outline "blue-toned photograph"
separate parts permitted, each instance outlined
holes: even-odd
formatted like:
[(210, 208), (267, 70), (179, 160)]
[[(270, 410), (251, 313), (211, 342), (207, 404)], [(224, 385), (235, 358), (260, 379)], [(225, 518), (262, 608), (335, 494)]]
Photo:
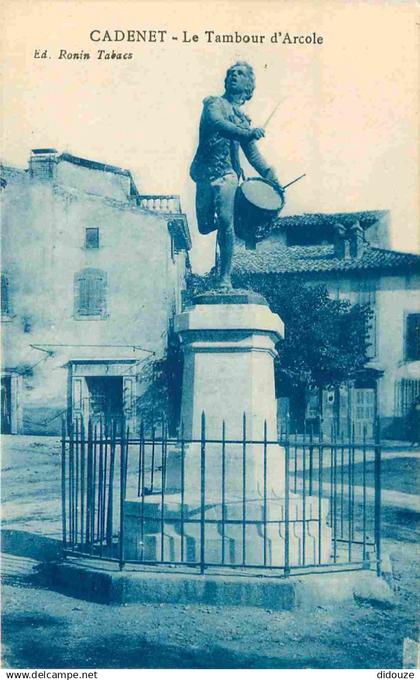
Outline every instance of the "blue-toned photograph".
[(420, 284), (415, 6), (385, 2), (265, 2), (186, 2), (169, 3), (29, 0), (6, 0), (3, 12), (4, 53), (1, 181), (1, 287), (2, 613), (4, 669), (114, 669), (116, 674), (128, 669), (375, 669), (381, 671), (418, 668), (418, 579), (420, 419)]

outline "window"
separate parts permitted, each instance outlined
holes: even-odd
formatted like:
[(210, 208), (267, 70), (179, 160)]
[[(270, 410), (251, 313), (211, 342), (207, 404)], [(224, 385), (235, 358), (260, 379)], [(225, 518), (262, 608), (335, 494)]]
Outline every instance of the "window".
[(360, 279), (356, 281), (356, 300), (359, 305), (369, 305), (373, 314), (369, 320), (368, 335), (368, 341), (369, 345), (367, 349), (367, 356), (370, 360), (375, 357), (377, 353), (377, 321), (376, 298), (376, 284), (374, 280), (366, 279)]
[(409, 413), (413, 404), (418, 397), (420, 397), (420, 380), (416, 379), (407, 379), (403, 378), (403, 379), (395, 381), (394, 386), (394, 413), (395, 417), (406, 417)]
[(412, 314), (408, 314), (406, 318), (406, 326), (405, 349), (405, 360), (412, 361), (420, 360), (420, 313), (414, 313)]
[(107, 277), (106, 273), (98, 269), (87, 268), (82, 270), (75, 275), (75, 315), (78, 317), (97, 317), (104, 318), (106, 315), (106, 305)]
[(99, 228), (92, 227), (90, 228), (86, 228), (85, 233), (85, 248), (92, 249), (99, 249)]
[(7, 275), (2, 273), (1, 276), (1, 313), (2, 317), (5, 316), (10, 316), (11, 312), (10, 298), (9, 287), (9, 279)]

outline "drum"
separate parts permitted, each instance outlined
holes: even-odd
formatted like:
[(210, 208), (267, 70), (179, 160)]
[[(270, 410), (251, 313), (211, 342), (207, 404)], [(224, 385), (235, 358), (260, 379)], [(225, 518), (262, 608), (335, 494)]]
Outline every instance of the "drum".
[(271, 231), (274, 222), (285, 204), (284, 193), (278, 186), (264, 179), (258, 177), (245, 180), (237, 189), (235, 201), (234, 227), (236, 236), (245, 241), (247, 248), (255, 249), (257, 243), (267, 237)]

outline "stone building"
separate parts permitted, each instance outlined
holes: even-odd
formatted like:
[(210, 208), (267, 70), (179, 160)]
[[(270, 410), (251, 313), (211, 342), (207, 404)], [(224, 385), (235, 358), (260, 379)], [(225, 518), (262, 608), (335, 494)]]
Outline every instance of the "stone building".
[[(337, 391), (324, 390), (320, 396), (316, 390), (310, 395), (306, 411), (306, 418), (315, 418), (321, 414), (328, 432), (333, 418), (338, 418), (344, 427), (350, 413), (356, 425), (356, 431), (360, 436), (365, 426), (371, 435), (374, 414), (381, 416), (383, 435), (391, 437), (403, 437), (406, 417), (414, 400), (420, 393), (420, 256), (390, 250), (389, 229), (389, 215), (385, 210), (338, 214), (309, 214), (279, 218), (271, 236), (260, 244), (255, 251), (238, 248), (235, 258), (235, 272), (247, 272), (255, 280), (261, 277), (297, 277), (307, 284), (325, 284), (331, 296), (349, 299), (354, 302), (369, 303), (374, 311), (370, 332), (369, 363), (349, 391), (345, 386)], [(287, 408), (287, 402), (280, 398), (282, 408)]]
[(123, 414), (135, 427), (137, 398), (143, 389), (142, 370), (147, 359), (164, 353), (170, 321), (179, 309), (191, 242), (186, 216), (182, 212), (178, 196), (140, 194), (129, 170), (88, 160), (51, 149), (33, 149), (27, 170), (2, 167), (2, 320), (3, 332), (2, 395), (2, 432), (52, 434), (60, 431), (60, 416), (68, 407), (73, 415)]

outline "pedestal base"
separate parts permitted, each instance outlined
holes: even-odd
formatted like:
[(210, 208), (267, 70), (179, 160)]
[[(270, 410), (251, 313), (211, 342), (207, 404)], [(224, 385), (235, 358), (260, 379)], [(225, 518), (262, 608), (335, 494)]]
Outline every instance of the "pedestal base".
[(200, 443), (189, 443), (170, 448), (167, 457), (165, 480), (165, 494), (183, 493), (184, 502), (190, 505), (197, 505), (201, 504), (202, 480), (204, 481), (204, 503), (222, 504), (228, 501), (246, 501), (258, 498), (281, 498), (284, 494), (284, 448), (275, 443), (233, 443), (228, 441), (225, 443), (205, 442), (204, 454)]
[[(303, 498), (292, 493), (289, 498), (289, 516), (287, 522), (285, 499), (250, 499), (245, 502), (211, 503), (205, 505), (203, 512), (200, 505), (183, 503), (179, 493), (164, 498), (163, 506), (161, 497), (149, 497), (143, 502), (139, 499), (125, 501), (125, 559), (148, 562), (166, 562), (196, 564), (202, 561), (209, 566), (284, 567), (286, 562), (286, 546), (288, 541), (288, 564), (292, 567), (330, 562), (331, 531), (327, 524), (328, 500), (308, 496), (303, 503)], [(204, 556), (201, 548), (204, 535)]]
[(179, 334), (184, 352), (184, 365), (181, 416), (183, 442), (169, 451), (162, 469), (162, 493), (141, 499), (127, 500), (125, 504), (125, 559), (159, 563), (167, 562), (188, 564), (265, 567), (299, 566), (328, 562), (330, 554), (330, 531), (327, 525), (328, 502), (323, 499), (288, 495), (286, 503), (284, 450), (277, 444), (277, 420), (274, 375), (275, 345), (283, 334), (283, 323), (269, 308), (263, 299), (248, 291), (232, 291), (227, 293), (214, 292), (195, 297), (193, 304), (175, 318), (175, 329)]

